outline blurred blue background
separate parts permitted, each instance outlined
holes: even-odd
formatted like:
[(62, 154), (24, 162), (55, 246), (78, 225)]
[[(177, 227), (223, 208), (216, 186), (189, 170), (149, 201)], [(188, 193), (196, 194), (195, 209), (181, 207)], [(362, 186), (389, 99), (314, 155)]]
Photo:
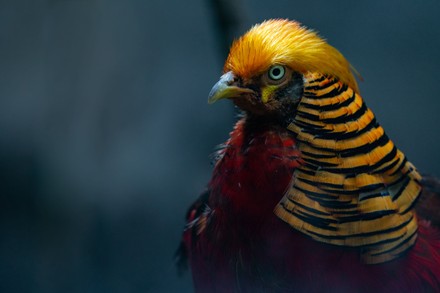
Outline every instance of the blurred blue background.
[[(225, 43), (220, 37), (215, 5), (208, 1), (64, 0), (0, 0), (0, 292), (186, 292), (192, 290), (190, 274), (179, 278), (173, 264), (173, 254), (178, 245), (186, 209), (208, 182), (212, 168), (209, 157), (215, 145), (226, 139), (234, 121), (234, 108), (227, 102), (207, 106), (207, 94), (221, 73)], [(224, 1), (239, 20), (228, 32), (237, 37), (254, 23), (276, 17), (295, 19), (316, 30), (345, 55), (363, 76), (364, 82), (360, 83), (361, 93), (389, 135), (421, 171), (440, 175), (440, 97), (438, 93), (440, 60), (440, 2), (436, 0), (418, 1), (258, 1), (254, 0)]]

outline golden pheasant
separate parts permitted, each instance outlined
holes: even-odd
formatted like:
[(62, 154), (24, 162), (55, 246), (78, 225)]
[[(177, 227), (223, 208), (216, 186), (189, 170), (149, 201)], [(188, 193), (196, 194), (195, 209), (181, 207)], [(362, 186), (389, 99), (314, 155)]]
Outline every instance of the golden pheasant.
[[(427, 191), (422, 191), (423, 180), (415, 168), (387, 136), (361, 97), (351, 66), (341, 53), (314, 32), (293, 21), (283, 20), (269, 20), (255, 26), (233, 43), (224, 67), (224, 73), (209, 94), (209, 103), (225, 98), (232, 100), (243, 112), (243, 117), (238, 121), (224, 146), (217, 154), (218, 159), (207, 189), (189, 210), (180, 253), (181, 261), (187, 256), (191, 268), (196, 292), (290, 292), (429, 292), (440, 291), (440, 232), (434, 224), (439, 222), (439, 214), (430, 207), (431, 203), (439, 205), (438, 184), (432, 180)], [(425, 199), (418, 215), (415, 209), (415, 203), (420, 196)], [(437, 219), (423, 218), (429, 214)]]

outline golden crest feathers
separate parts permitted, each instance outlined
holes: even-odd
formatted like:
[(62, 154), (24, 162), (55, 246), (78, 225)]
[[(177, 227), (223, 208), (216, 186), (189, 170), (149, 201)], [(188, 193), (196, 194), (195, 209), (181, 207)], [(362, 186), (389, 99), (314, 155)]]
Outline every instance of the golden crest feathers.
[(265, 71), (271, 66), (275, 64), (280, 64), (288, 66), (294, 70), (304, 74), (308, 72), (318, 72), (336, 77), (356, 91), (358, 93), (358, 88), (357, 83), (353, 75), (350, 64), (338, 50), (331, 46), (315, 32), (302, 26), (298, 22), (282, 19), (275, 19), (266, 21), (253, 27), (244, 35), (233, 43), (228, 57), (225, 64), (224, 71), (232, 71), (236, 74), (244, 78), (248, 78), (258, 75)]

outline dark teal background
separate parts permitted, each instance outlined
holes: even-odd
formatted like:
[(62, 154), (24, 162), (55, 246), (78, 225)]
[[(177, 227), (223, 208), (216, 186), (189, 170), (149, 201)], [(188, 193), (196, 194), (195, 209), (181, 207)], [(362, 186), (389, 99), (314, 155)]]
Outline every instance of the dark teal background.
[[(234, 120), (234, 109), (226, 100), (208, 107), (207, 94), (220, 75), (222, 66), (222, 53), (211, 8), (207, 1), (27, 0), (4, 1), (0, 2), (0, 292), (186, 292), (192, 289), (189, 274), (179, 279), (172, 261), (174, 251), (178, 244), (186, 208), (197, 196), (209, 179), (212, 167), (209, 156), (215, 146), (226, 139)], [(343, 53), (363, 76), (365, 82), (360, 82), (361, 94), (395, 143), (421, 171), (440, 175), (440, 96), (438, 92), (440, 60), (440, 1), (254, 1), (232, 1), (243, 23), (235, 31), (236, 37), (256, 22), (275, 17), (295, 19), (316, 30)]]

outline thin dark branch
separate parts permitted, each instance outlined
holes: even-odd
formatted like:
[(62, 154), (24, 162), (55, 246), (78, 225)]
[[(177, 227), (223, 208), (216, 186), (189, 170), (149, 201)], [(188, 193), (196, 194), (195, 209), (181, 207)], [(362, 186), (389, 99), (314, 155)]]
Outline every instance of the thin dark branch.
[(240, 0), (208, 0), (209, 7), (212, 12), (213, 22), (217, 37), (220, 57), (222, 62), (226, 59), (230, 46), (233, 40), (236, 36), (242, 24), (243, 24), (244, 14)]

